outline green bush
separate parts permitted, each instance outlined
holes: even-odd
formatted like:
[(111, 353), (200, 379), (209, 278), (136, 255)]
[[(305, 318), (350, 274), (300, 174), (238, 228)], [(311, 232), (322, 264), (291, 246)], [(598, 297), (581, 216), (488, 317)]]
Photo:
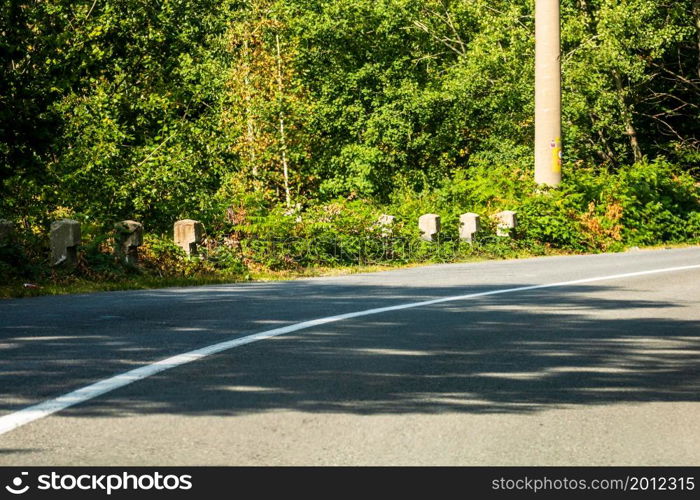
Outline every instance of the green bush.
[(243, 262), (240, 253), (231, 247), (223, 245), (216, 245), (211, 251), (207, 252), (207, 258), (217, 272), (229, 275), (245, 275), (247, 272), (247, 268)]
[[(188, 257), (169, 237), (146, 233), (138, 266), (126, 266), (114, 256), (111, 222), (96, 223), (74, 213), (57, 212), (55, 217), (68, 216), (82, 220), (82, 234), (78, 269), (71, 273), (48, 267), (48, 235), (45, 227), (32, 227), (16, 232), (11, 240), (0, 246), (0, 273), (10, 280), (65, 280), (73, 276), (95, 281), (124, 281), (136, 274), (146, 277), (173, 278), (207, 276), (246, 276), (249, 270), (296, 270), (318, 266), (336, 267), (369, 264), (431, 262), (450, 262), (477, 257), (502, 258), (566, 251), (583, 252), (616, 251), (629, 246), (700, 240), (700, 184), (689, 174), (662, 158), (621, 167), (615, 171), (581, 167), (569, 170), (559, 189), (536, 187), (526, 169), (476, 164), (472, 170), (460, 170), (438, 188), (415, 192), (405, 184), (397, 187), (386, 205), (369, 199), (341, 198), (326, 202), (301, 199), (291, 210), (232, 178), (228, 188), (221, 191), (212, 204), (221, 208), (218, 215), (207, 214), (208, 235), (197, 256)], [(497, 237), (493, 214), (504, 209), (517, 210), (519, 226), (512, 238)], [(422, 241), (416, 220), (425, 213), (435, 213), (441, 216), (442, 230), (436, 242)], [(460, 213), (480, 213), (482, 228), (472, 243), (461, 242), (458, 233)], [(383, 213), (397, 217), (391, 228), (382, 227), (377, 220)]]
[(9, 237), (5, 242), (0, 244), (0, 275), (8, 281), (21, 279), (26, 280), (35, 280), (47, 274), (48, 254), (48, 241), (40, 235), (24, 228), (15, 226)]
[(700, 190), (693, 177), (662, 159), (651, 162), (645, 162), (623, 167), (615, 172), (600, 170), (579, 170), (570, 174), (559, 190), (549, 190), (524, 199), (519, 208), (523, 230), (527, 237), (554, 247), (578, 251), (616, 250), (629, 245), (650, 245), (671, 242), (690, 241), (698, 237), (697, 221), (700, 208)]
[(691, 176), (663, 159), (659, 159), (651, 163), (640, 163), (620, 170), (617, 176), (617, 184), (611, 186), (611, 198), (619, 200), (622, 210), (623, 239), (627, 244), (638, 245), (647, 245), (666, 242), (678, 242), (698, 237), (689, 221), (696, 220), (700, 207), (700, 188)]

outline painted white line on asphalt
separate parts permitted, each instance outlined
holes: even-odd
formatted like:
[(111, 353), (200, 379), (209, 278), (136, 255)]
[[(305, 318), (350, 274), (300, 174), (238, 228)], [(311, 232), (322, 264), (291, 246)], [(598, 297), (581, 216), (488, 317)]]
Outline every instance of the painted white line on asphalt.
[(161, 360), (100, 381), (47, 401), (23, 409), (0, 418), (0, 435), (36, 420), (43, 418), (67, 408), (87, 401), (114, 390), (164, 371), (231, 349), (255, 342), (297, 331), (354, 318), (389, 312), (487, 296), (566, 286), (664, 273), (695, 269), (699, 269), (700, 265), (685, 266), (581, 279), (563, 282), (495, 290), (441, 298), (398, 305), (370, 309), (310, 320), (218, 343)]

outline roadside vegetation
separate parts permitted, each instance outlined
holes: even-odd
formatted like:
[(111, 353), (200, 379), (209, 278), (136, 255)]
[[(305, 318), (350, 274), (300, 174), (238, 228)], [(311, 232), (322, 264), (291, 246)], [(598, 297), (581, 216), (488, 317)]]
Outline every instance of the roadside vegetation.
[[(437, 262), (620, 250), (632, 247), (700, 242), (700, 7), (698, 0), (562, 0), (562, 33), (564, 182), (558, 190), (539, 188), (533, 184), (534, 35), (533, 0), (249, 0), (113, 0), (30, 0), (2, 3), (0, 62), (0, 218), (13, 221), (13, 235), (0, 241), (0, 296), (137, 288), (300, 276)], [(60, 217), (81, 221), (83, 234), (77, 270), (70, 272), (48, 266), (48, 227)], [(143, 222), (146, 234), (138, 266), (126, 266), (113, 256), (113, 224), (126, 218)], [(187, 257), (172, 241), (172, 224), (183, 217), (203, 221), (207, 235), (198, 257)], [(472, 244), (458, 240), (458, 216), (466, 211), (481, 214), (483, 230)], [(416, 225), (419, 215), (440, 214), (443, 228), (438, 242), (422, 242)], [(497, 237), (491, 215), (502, 210), (516, 210), (520, 224), (511, 238)], [(382, 213), (397, 217), (389, 232), (376, 222)]]

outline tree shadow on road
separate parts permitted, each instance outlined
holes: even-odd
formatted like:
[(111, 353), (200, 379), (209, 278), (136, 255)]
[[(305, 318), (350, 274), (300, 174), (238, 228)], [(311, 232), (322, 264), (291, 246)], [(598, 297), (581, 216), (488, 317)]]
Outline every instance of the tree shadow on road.
[[(700, 320), (679, 318), (682, 306), (666, 302), (630, 299), (626, 289), (609, 286), (574, 286), (478, 298), (357, 318), (294, 333), (239, 348), (169, 371), (119, 390), (90, 403), (65, 411), (72, 416), (125, 416), (136, 414), (238, 415), (277, 410), (363, 414), (439, 413), (444, 412), (493, 413), (524, 413), (579, 405), (656, 402), (700, 402)], [(375, 297), (375, 306), (406, 302), (406, 298), (445, 296), (463, 292), (456, 289), (382, 289), (383, 303), (373, 290), (355, 287), (344, 294), (318, 298), (327, 314), (334, 314), (356, 304), (352, 296)], [(188, 326), (216, 334), (217, 341), (231, 329), (214, 327), (203, 317), (193, 318)], [(268, 317), (274, 317), (275, 296), (258, 297), (268, 308)], [(234, 308), (235, 298), (218, 296), (211, 299)], [(288, 300), (309, 300), (311, 295), (300, 293)], [(492, 289), (472, 287), (471, 293)]]

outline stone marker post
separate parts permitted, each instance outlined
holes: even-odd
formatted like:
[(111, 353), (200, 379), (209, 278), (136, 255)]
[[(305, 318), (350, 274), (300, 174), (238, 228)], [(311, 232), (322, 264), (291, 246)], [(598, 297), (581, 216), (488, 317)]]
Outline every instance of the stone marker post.
[(512, 211), (503, 211), (498, 213), (494, 216), (496, 220), (497, 224), (497, 235), (503, 237), (507, 237), (511, 236), (512, 232), (517, 228), (517, 216), (516, 212)]
[(71, 269), (77, 266), (77, 247), (81, 242), (81, 227), (78, 221), (67, 219), (62, 219), (51, 223), (50, 232), (51, 266), (60, 266)]
[(440, 216), (436, 214), (425, 214), (419, 217), (418, 225), (421, 233), (421, 238), (426, 241), (435, 241), (437, 238), (441, 228), (440, 223)]
[(197, 245), (201, 243), (204, 231), (204, 225), (199, 221), (188, 219), (177, 221), (174, 225), (174, 239), (176, 244), (182, 248), (186, 252), (188, 256), (197, 254)]
[(480, 216), (475, 213), (466, 213), (460, 215), (459, 236), (462, 241), (466, 241), (472, 243), (475, 235), (480, 229)]
[(138, 262), (138, 247), (143, 244), (143, 224), (132, 220), (124, 220), (116, 223), (114, 227), (115, 231), (115, 252), (124, 263), (128, 265), (136, 265)]
[(383, 237), (387, 237), (391, 235), (393, 231), (393, 226), (395, 222), (395, 216), (383, 214), (378, 219), (378, 223)]

